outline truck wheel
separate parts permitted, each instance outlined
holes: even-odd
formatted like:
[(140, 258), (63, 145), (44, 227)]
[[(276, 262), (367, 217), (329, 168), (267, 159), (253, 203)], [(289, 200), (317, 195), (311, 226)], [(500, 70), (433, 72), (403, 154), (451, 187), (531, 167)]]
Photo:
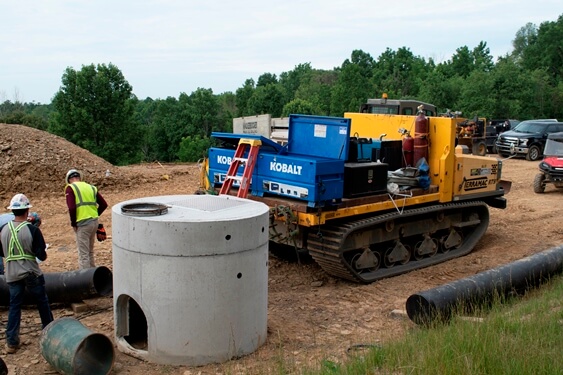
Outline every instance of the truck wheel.
[(536, 145), (534, 145), (530, 147), (527, 156), (526, 154), (526, 159), (530, 161), (535, 161), (539, 160), (541, 155), (541, 151), (539, 147)]
[(481, 141), (474, 143), (472, 147), (472, 152), (474, 155), (485, 156), (487, 152), (487, 147), (485, 142), (484, 141)]
[(493, 154), (497, 154), (498, 152), (497, 148), (495, 144), (494, 143), (491, 147), (491, 153)]
[(533, 185), (534, 189), (534, 192), (539, 194), (544, 193), (546, 185), (545, 181), (546, 177), (544, 173), (539, 173), (535, 176)]

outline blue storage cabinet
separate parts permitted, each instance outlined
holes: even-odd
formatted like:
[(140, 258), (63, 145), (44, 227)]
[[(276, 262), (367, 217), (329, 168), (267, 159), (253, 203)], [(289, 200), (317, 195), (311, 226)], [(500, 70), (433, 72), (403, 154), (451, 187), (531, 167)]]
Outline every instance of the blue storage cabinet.
[(287, 153), (291, 155), (304, 155), (314, 157), (334, 159), (345, 161), (347, 157), (350, 137), (350, 128), (351, 120), (347, 118), (305, 115), (297, 115), (291, 114), (289, 118)]
[(258, 170), (253, 176), (252, 194), (259, 196), (270, 194), (307, 201), (309, 207), (319, 207), (339, 202), (343, 196), (343, 189), (344, 161), (335, 159), (321, 158), (315, 158), (307, 156), (264, 154), (260, 154), (257, 162)]
[[(306, 201), (309, 207), (320, 207), (340, 202), (344, 194), (344, 164), (348, 155), (350, 124), (351, 120), (346, 118), (291, 114), (289, 120), (288, 143), (282, 146), (263, 137), (244, 134), (212, 133), (212, 137), (220, 139), (235, 146), (241, 138), (260, 138), (262, 143), (252, 177), (250, 189), (252, 194), (257, 196), (276, 195)], [(215, 185), (222, 184), (235, 152), (235, 149), (209, 148), (209, 176)], [(237, 173), (241, 175), (243, 171), (242, 165)]]
[(291, 114), (289, 120), (287, 154), (260, 154), (257, 164), (259, 169), (253, 176), (255, 180), (252, 191), (253, 195), (262, 196), (267, 193), (307, 201), (309, 207), (320, 207), (337, 203), (342, 199), (344, 188), (344, 165), (348, 152), (351, 120), (346, 118)]

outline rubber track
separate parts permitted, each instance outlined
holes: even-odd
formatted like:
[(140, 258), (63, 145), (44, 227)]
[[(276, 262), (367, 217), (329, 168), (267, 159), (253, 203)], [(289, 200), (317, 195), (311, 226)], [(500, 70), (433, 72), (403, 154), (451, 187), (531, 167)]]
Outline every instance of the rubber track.
[[(421, 208), (406, 210), (401, 214), (396, 211), (350, 222), (333, 225), (329, 224), (322, 226), (319, 232), (310, 233), (307, 242), (307, 250), (313, 258), (328, 274), (355, 282), (370, 283), (381, 279), (398, 275), (418, 269), (441, 263), (448, 260), (465, 255), (471, 252), (478, 241), (486, 232), (488, 225), (488, 207), (484, 202), (478, 201), (473, 202), (453, 203), (429, 206)], [(431, 257), (426, 257), (420, 260), (411, 260), (404, 265), (397, 264), (390, 268), (380, 268), (373, 272), (359, 273), (354, 270), (344, 257), (344, 252), (341, 247), (347, 237), (355, 232), (368, 230), (377, 227), (390, 220), (400, 219), (404, 220), (407, 216), (416, 219), (421, 216), (426, 216), (435, 212), (455, 211), (473, 209), (478, 212), (484, 208), (487, 212), (486, 217), (481, 219), (480, 223), (470, 235), (464, 238), (464, 243), (458, 248), (445, 253), (438, 253)]]

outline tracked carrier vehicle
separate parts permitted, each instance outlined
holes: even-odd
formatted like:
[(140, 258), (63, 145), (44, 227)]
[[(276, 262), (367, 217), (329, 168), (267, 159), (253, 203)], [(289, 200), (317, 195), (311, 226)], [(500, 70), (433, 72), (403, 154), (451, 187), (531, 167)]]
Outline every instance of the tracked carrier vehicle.
[[(308, 252), (328, 274), (355, 282), (368, 283), (446, 261), (469, 253), (485, 233), (489, 223), (489, 207), (506, 208), (505, 194), (511, 185), (501, 180), (502, 163), (498, 158), (473, 155), (463, 146), (455, 147), (456, 129), (455, 119), (440, 117), (426, 117), (422, 111), (418, 116), (347, 113), (342, 117), (290, 115), (288, 143), (282, 146), (262, 137), (225, 133), (212, 133), (223, 145), (211, 148), (204, 168), (207, 191), (236, 195), (263, 202), (271, 208), (270, 240), (291, 249)], [(408, 135), (410, 147), (402, 148)]]

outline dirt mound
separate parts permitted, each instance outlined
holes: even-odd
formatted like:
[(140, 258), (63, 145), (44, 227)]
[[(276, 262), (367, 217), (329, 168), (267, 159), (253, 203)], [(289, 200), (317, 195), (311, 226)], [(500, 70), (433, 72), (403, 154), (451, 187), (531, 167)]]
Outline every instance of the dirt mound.
[[(46, 132), (22, 125), (0, 124), (0, 155), (2, 162), (0, 166), (0, 198), (4, 201), (9, 200), (14, 194), (22, 192), (31, 197), (49, 193), (62, 194), (65, 185), (64, 178), (67, 171), (72, 168), (80, 169), (84, 176), (84, 180), (106, 190), (119, 189), (125, 189), (139, 183), (145, 183), (158, 180), (163, 176), (156, 173), (152, 176), (142, 176), (132, 172), (127, 169), (115, 166), (103, 159), (61, 137)], [(105, 172), (109, 170), (109, 176)]]

